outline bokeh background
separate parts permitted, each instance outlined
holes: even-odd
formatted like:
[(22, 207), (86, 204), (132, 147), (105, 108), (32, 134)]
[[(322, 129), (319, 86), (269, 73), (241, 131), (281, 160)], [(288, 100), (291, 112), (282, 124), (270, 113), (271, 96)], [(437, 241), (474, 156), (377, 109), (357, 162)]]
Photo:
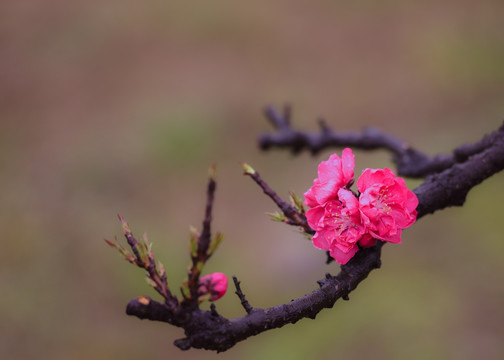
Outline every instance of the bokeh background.
[[(496, 175), (471, 191), (464, 207), (448, 209), (425, 218), (404, 233), (402, 246), (385, 246), (382, 267), (361, 284), (349, 302), (338, 302), (333, 309), (323, 311), (315, 321), (307, 320), (253, 337), (221, 355), (195, 349), (184, 353), (171, 344), (184, 333), (166, 324), (138, 320), (123, 313), (127, 302), (137, 295), (157, 296), (144, 281), (144, 273), (125, 262), (102, 241), (122, 235), (116, 213), (126, 216), (136, 234), (148, 232), (158, 258), (166, 265), (171, 286), (176, 289), (184, 278), (188, 260), (189, 225), (201, 226), (208, 167), (215, 161), (218, 165), (218, 185), (213, 228), (226, 234), (220, 249), (205, 270), (237, 275), (252, 305), (266, 308), (311, 292), (326, 271), (337, 273), (337, 265), (324, 265), (325, 254), (313, 248), (295, 229), (271, 222), (265, 214), (276, 208), (241, 171), (242, 160), (251, 163), (284, 198), (290, 189), (301, 195), (312, 184), (318, 162), (329, 157), (329, 150), (315, 157), (305, 153), (295, 157), (285, 151), (260, 152), (256, 142), (258, 134), (272, 130), (261, 114), (263, 105), (293, 103), (295, 127), (317, 131), (316, 118), (322, 115), (334, 129), (357, 130), (369, 124), (380, 128), (431, 154), (447, 152), (462, 143), (475, 141), (501, 124), (504, 117), (504, 3), (500, 0), (466, 1), (264, 1), (85, 1), (0, 1), (0, 228), (2, 232), (0, 255), (0, 358), (5, 359), (238, 359), (504, 359), (504, 285), (503, 174)], [(392, 166), (387, 152), (356, 152), (357, 168)], [(232, 290), (216, 306), (227, 318), (244, 315)]]

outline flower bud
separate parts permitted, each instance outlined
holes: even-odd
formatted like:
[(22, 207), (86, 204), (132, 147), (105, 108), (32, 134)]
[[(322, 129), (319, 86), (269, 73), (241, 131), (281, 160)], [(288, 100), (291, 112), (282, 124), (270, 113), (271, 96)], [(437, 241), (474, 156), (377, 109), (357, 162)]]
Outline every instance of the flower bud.
[(228, 285), (228, 279), (224, 273), (217, 272), (210, 274), (204, 276), (200, 279), (198, 291), (200, 296), (210, 295), (209, 296), (210, 301), (214, 301), (220, 299), (226, 293)]

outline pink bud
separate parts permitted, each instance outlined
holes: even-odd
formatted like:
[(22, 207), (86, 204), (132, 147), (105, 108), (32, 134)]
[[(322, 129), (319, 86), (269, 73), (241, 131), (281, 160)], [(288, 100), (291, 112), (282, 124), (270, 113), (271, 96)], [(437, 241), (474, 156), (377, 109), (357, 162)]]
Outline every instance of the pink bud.
[(226, 293), (228, 285), (228, 279), (224, 273), (217, 272), (203, 276), (200, 280), (199, 287), (198, 291), (200, 295), (210, 294), (210, 300), (213, 301), (220, 299)]

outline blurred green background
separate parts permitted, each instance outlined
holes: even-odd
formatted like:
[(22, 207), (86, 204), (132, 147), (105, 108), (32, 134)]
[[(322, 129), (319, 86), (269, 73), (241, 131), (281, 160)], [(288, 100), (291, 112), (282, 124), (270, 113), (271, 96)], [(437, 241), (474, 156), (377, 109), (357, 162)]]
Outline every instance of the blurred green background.
[[(503, 173), (495, 176), (470, 192), (465, 207), (449, 209), (425, 218), (404, 233), (402, 246), (385, 246), (382, 267), (362, 283), (349, 302), (338, 302), (333, 309), (323, 311), (315, 321), (307, 320), (253, 337), (221, 355), (194, 349), (184, 353), (171, 344), (184, 333), (166, 324), (138, 320), (124, 314), (126, 302), (138, 295), (156, 296), (144, 281), (144, 273), (125, 262), (102, 241), (122, 235), (116, 213), (124, 215), (138, 236), (147, 230), (158, 258), (166, 265), (172, 287), (177, 288), (184, 277), (188, 261), (189, 225), (201, 226), (207, 171), (212, 162), (218, 163), (218, 185), (213, 229), (225, 232), (224, 242), (205, 270), (237, 274), (252, 306), (267, 307), (289, 301), (315, 289), (326, 271), (337, 273), (337, 265), (324, 265), (325, 256), (292, 228), (271, 222), (265, 213), (276, 208), (241, 171), (240, 163), (247, 160), (285, 198), (289, 189), (301, 194), (311, 186), (318, 162), (329, 157), (330, 150), (314, 157), (304, 153), (295, 158), (286, 151), (259, 152), (256, 141), (258, 134), (271, 130), (261, 113), (263, 105), (293, 103), (295, 127), (316, 131), (316, 117), (323, 116), (334, 129), (357, 130), (369, 124), (380, 128), (431, 154), (447, 152), (462, 143), (475, 141), (501, 124), (504, 117), (504, 4), (501, 0), (465, 1), (251, 1), (79, 1), (0, 1), (0, 227), (2, 231), (0, 258), (0, 358), (5, 359), (174, 359), (455, 359), (504, 359), (504, 286)], [(357, 172), (366, 167), (392, 166), (387, 152), (356, 152)], [(216, 306), (227, 318), (244, 315), (232, 290)]]

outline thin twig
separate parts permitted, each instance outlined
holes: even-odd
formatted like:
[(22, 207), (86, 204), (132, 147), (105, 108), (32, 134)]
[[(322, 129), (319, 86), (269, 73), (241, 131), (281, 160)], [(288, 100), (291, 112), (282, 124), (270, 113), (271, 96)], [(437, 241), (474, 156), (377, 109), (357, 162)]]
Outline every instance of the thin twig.
[(216, 187), (215, 176), (215, 165), (213, 165), (211, 170), (211, 174), (209, 180), (207, 188), (207, 200), (205, 210), (205, 216), (203, 222), (203, 227), (198, 244), (198, 253), (203, 255), (207, 253), (210, 242), (211, 236), (211, 231), (212, 211)]
[(197, 238), (197, 250), (195, 254), (191, 253), (192, 266), (189, 268), (187, 286), (190, 293), (190, 297), (184, 299), (183, 304), (193, 307), (198, 307), (198, 296), (199, 280), (202, 267), (210, 257), (209, 249), (211, 240), (211, 231), (212, 211), (214, 200), (214, 196), (216, 188), (215, 175), (215, 165), (213, 165), (210, 171), (210, 175), (207, 188), (207, 199), (205, 209), (205, 214), (201, 233)]
[(249, 303), (246, 299), (244, 294), (241, 289), (240, 284), (242, 282), (238, 281), (238, 280), (236, 276), (232, 276), (236, 290), (235, 293), (239, 298), (242, 306), (249, 315), (253, 310), (254, 309)]
[(270, 197), (273, 201), (280, 209), (283, 213), (287, 219), (286, 224), (300, 226), (303, 230), (305, 232), (312, 235), (316, 232), (309, 226), (305, 215), (299, 212), (296, 208), (285, 201), (278, 196), (260, 176), (258, 172), (254, 170), (247, 170), (251, 169), (248, 165), (244, 165), (245, 170), (244, 174), (249, 176), (260, 186), (264, 193)]
[[(171, 310), (176, 307), (178, 303), (177, 297), (173, 296), (168, 286), (166, 275), (164, 269), (160, 272), (157, 267), (153, 253), (148, 249), (148, 244), (145, 243), (141, 244), (136, 240), (132, 233), (128, 224), (122, 216), (118, 214), (118, 217), (122, 224), (124, 235), (134, 254), (135, 262), (137, 266), (146, 270), (154, 288), (165, 300), (165, 302)], [(142, 251), (139, 250), (141, 246)]]

